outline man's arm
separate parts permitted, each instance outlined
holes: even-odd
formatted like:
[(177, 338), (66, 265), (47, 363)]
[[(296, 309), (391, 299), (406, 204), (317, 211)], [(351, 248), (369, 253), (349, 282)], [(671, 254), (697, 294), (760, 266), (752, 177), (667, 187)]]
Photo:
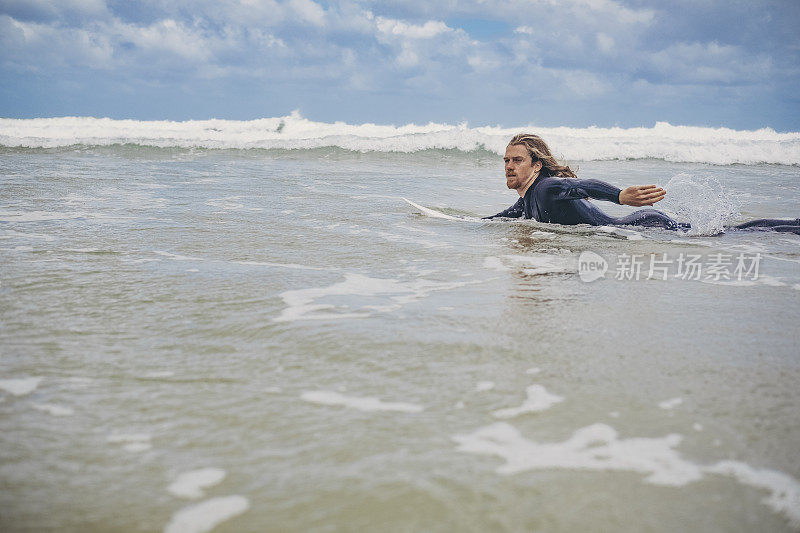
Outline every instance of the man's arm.
[(524, 211), (524, 207), (523, 198), (519, 198), (517, 202), (513, 205), (505, 210), (492, 216), (483, 217), (483, 219), (501, 218), (518, 218), (523, 216)]
[(665, 197), (667, 191), (655, 185), (634, 186), (621, 189), (600, 180), (588, 179), (578, 179), (566, 178), (554, 181), (548, 188), (548, 192), (555, 195), (558, 200), (593, 198), (594, 199), (609, 201), (622, 205), (639, 206), (652, 205)]
[(548, 194), (554, 195), (556, 200), (564, 200), (583, 199), (590, 198), (620, 203), (620, 198), (621, 189), (600, 180), (588, 179), (561, 178), (548, 183), (547, 190)]

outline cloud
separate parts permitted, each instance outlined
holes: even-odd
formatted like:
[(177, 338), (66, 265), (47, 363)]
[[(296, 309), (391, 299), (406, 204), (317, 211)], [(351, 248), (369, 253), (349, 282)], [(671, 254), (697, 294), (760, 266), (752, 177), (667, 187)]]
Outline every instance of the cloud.
[[(765, 94), (796, 87), (800, 73), (800, 39), (793, 30), (800, 21), (795, 11), (762, 3), (729, 6), (720, 0), (678, 0), (680, 9), (667, 10), (653, 0), (477, 0), (454, 3), (450, 0), (398, 0), (389, 4), (375, 0), (170, 0), (111, 1), (97, 0), (0, 0), (0, 76), (10, 88), (17, 76), (48, 75), (50, 79), (70, 79), (79, 84), (81, 72), (135, 83), (144, 81), (168, 87), (189, 87), (199, 80), (217, 81), (219, 87), (249, 82), (290, 95), (305, 94), (309, 99), (323, 98), (334, 90), (356, 101), (365, 94), (403, 99), (411, 106), (422, 99), (450, 98), (454, 107), (467, 109), (477, 101), (488, 110), (515, 96), (541, 110), (544, 103), (586, 102), (586, 110), (609, 108), (614, 101), (627, 108), (644, 94), (635, 87), (658, 87), (663, 99), (682, 106), (679, 95), (687, 86), (706, 87), (706, 95), (727, 90), (732, 102), (745, 97), (732, 87), (750, 87)], [(738, 32), (715, 26), (714, 11)]]
[(612, 90), (612, 85), (596, 74), (588, 71), (564, 70), (554, 70), (553, 75), (562, 82), (563, 86), (567, 89), (573, 97), (578, 97), (582, 98), (598, 96), (605, 94)]
[(295, 13), (303, 20), (313, 25), (322, 27), (325, 23), (325, 13), (321, 6), (320, 6), (311, 0), (290, 0), (289, 4)]
[(596, 36), (597, 44), (600, 50), (605, 53), (609, 53), (613, 51), (615, 43), (614, 39), (610, 36), (605, 33), (600, 32)]
[(397, 20), (381, 17), (377, 17), (376, 24), (379, 31), (387, 35), (399, 36), (414, 39), (428, 39), (452, 30), (445, 23), (438, 21), (428, 21), (421, 25), (410, 24)]
[(29, 22), (16, 20), (6, 15), (0, 15), (0, 56), (3, 65), (19, 70), (25, 70), (39, 72), (47, 72), (50, 68), (75, 66), (104, 69), (113, 67), (113, 47), (106, 35), (85, 29), (60, 27), (40, 22)]
[(594, 16), (601, 15), (618, 21), (623, 24), (648, 24), (652, 22), (655, 16), (654, 10), (650, 9), (632, 9), (612, 0), (572, 0), (566, 3), (571, 6), (572, 13), (578, 13), (585, 16), (588, 13)]
[(763, 56), (748, 57), (747, 52), (739, 47), (710, 42), (712, 43), (677, 43), (665, 49), (646, 55), (647, 67), (656, 79), (662, 82), (704, 84), (743, 84), (757, 82), (772, 75), (772, 63), (769, 57)]
[(34, 22), (72, 21), (81, 20), (89, 17), (108, 16), (105, 0), (61, 0), (57, 2), (45, 0), (0, 0), (0, 14), (8, 15), (19, 21)]
[(444, 82), (448, 76), (463, 74), (469, 71), (469, 66), (476, 63), (482, 43), (471, 40), (464, 31), (451, 28), (442, 21), (428, 20), (418, 24), (379, 16), (374, 19), (375, 31), (374, 38), (389, 50), (393, 57), (393, 64), (403, 72), (414, 68), (414, 72), (403, 73), (399, 85), (415, 90), (430, 90), (440, 94), (448, 89)]
[(128, 24), (115, 24), (106, 30), (119, 42), (132, 44), (139, 52), (152, 58), (167, 57), (199, 63), (208, 60), (212, 53), (213, 45), (202, 31), (171, 19), (165, 19), (146, 27), (139, 27)]
[[(129, 12), (110, 11), (102, 0), (67, 0), (57, 4), (41, 1), (7, 0), (0, 4), (5, 12), (3, 42), (8, 49), (0, 55), (5, 62), (25, 63), (43, 68), (60, 65), (104, 69), (149, 70), (153, 77), (177, 68), (185, 72), (195, 68), (199, 75), (269, 75), (319, 78), (319, 72), (336, 72), (335, 63), (346, 56), (345, 69), (351, 73), (361, 70), (371, 71), (357, 85), (365, 85), (367, 79), (388, 78), (402, 70), (420, 69), (435, 78), (439, 73), (465, 81), (477, 74), (488, 77), (500, 74), (504, 63), (539, 65), (556, 73), (554, 80), (571, 88), (584, 87), (577, 94), (597, 94), (604, 74), (596, 67), (609, 53), (619, 58), (617, 64), (606, 68), (640, 76), (663, 79), (666, 71), (678, 67), (682, 81), (692, 78), (692, 67), (697, 66), (695, 80), (730, 82), (742, 69), (731, 68), (737, 57), (752, 72), (763, 75), (768, 59), (748, 60), (744, 51), (717, 43), (672, 44), (663, 50), (644, 50), (639, 35), (657, 18), (654, 9), (632, 9), (612, 0), (539, 0), (502, 2), (493, 0), (472, 3), (456, 8), (443, 1), (429, 3), (399, 2), (408, 15), (431, 12), (491, 15), (529, 22), (516, 26), (514, 33), (484, 42), (471, 38), (466, 31), (437, 19), (410, 20), (378, 14), (358, 3), (345, 1), (325, 9), (312, 0), (242, 0), (198, 1), (190, 11), (186, 0), (167, 1), (143, 0), (155, 19), (143, 22)], [(84, 21), (75, 27), (63, 22), (67, 19)], [(38, 20), (24, 21), (25, 14), (35, 14)], [(540, 8), (547, 8), (548, 18), (542, 19)]]

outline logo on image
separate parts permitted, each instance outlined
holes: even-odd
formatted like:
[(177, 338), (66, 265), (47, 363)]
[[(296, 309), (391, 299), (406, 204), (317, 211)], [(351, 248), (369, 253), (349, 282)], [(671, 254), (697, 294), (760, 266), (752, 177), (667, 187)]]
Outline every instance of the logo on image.
[(583, 251), (580, 255), (578, 261), (578, 272), (581, 280), (585, 282), (591, 282), (603, 277), (608, 269), (608, 263), (603, 257), (591, 251)]

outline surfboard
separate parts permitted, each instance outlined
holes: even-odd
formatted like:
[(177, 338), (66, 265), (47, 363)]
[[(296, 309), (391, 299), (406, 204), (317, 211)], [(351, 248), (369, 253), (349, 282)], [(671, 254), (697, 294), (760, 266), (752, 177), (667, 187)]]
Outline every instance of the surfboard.
[(401, 198), (413, 207), (419, 210), (423, 215), (434, 218), (438, 218), (450, 220), (456, 220), (460, 221), (469, 220), (480, 220), (469, 217), (459, 217), (446, 214), (434, 209), (425, 207), (417, 204), (405, 198)]

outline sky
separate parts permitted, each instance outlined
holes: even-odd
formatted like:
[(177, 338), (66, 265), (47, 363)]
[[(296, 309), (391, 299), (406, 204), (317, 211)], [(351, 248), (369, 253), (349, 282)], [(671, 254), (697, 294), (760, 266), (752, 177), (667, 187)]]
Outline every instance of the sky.
[(365, 0), (0, 0), (0, 118), (87, 116), (145, 120), (241, 119), (284, 116), (295, 110), (312, 121), (393, 124), (440, 122), (511, 127), (522, 125), (589, 127), (652, 127), (656, 122), (741, 129), (770, 127), (778, 131), (800, 131), (800, 0), (399, 0), (387, 2)]

